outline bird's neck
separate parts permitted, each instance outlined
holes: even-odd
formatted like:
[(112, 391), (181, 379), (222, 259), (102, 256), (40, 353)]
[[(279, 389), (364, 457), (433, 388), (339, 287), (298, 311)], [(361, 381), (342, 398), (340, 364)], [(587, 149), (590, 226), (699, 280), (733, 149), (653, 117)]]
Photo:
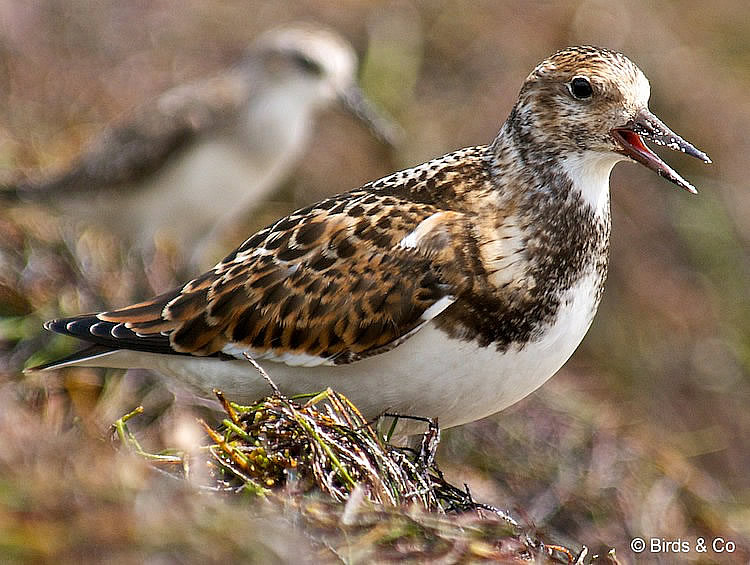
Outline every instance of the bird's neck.
[[(522, 110), (515, 108), (488, 149), (493, 175), (496, 179), (516, 178), (522, 181), (516, 186), (523, 187), (523, 193), (514, 195), (520, 200), (547, 201), (552, 205), (570, 200), (579, 200), (581, 205), (590, 209), (596, 218), (609, 218), (609, 178), (612, 168), (622, 157), (613, 153), (604, 153), (565, 148), (545, 137), (539, 130), (538, 125), (525, 118)], [(514, 186), (502, 187), (511, 192), (519, 192)]]
[(250, 100), (240, 123), (240, 133), (246, 146), (253, 152), (264, 160), (272, 161), (281, 156), (288, 161), (294, 161), (302, 151), (309, 138), (312, 117), (318, 106), (318, 101), (302, 88), (294, 84), (270, 85), (256, 93)]
[(494, 141), (488, 148), (486, 155), (499, 209), (511, 210), (517, 225), (527, 226), (525, 236), (528, 254), (538, 257), (550, 258), (555, 270), (550, 278), (561, 281), (575, 281), (585, 273), (593, 271), (597, 276), (596, 299), (597, 304), (606, 277), (610, 229), (609, 186), (609, 173), (618, 159), (602, 154), (565, 152), (535, 138), (536, 131), (530, 135), (509, 118)]

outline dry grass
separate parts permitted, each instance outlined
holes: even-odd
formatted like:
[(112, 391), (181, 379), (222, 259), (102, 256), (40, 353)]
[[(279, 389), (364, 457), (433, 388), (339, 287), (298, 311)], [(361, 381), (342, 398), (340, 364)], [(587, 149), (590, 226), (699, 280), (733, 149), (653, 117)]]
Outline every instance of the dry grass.
[(199, 447), (150, 453), (144, 450), (129, 426), (144, 410), (137, 409), (115, 422), (109, 440), (88, 432), (81, 422), (70, 422), (66, 395), (53, 389), (4, 384), (0, 412), (0, 551), (6, 563), (47, 562), (136, 562), (156, 558), (184, 563), (253, 562), (287, 562), (300, 555), (306, 563), (362, 563), (403, 561), (464, 563), (482, 561), (553, 563), (618, 563), (614, 555), (590, 556), (588, 550), (555, 544), (531, 526), (520, 524), (501, 510), (476, 502), (468, 491), (449, 485), (435, 462), (440, 430), (430, 425), (417, 450), (392, 447), (381, 439), (346, 398), (330, 390), (304, 401), (286, 398), (277, 392), (251, 406), (237, 406), (218, 394), (227, 414), (217, 427), (202, 423), (205, 434)]
[[(172, 450), (156, 454), (146, 452), (126, 423), (144, 411), (140, 407), (114, 423), (120, 441), (152, 465), (209, 496), (237, 498), (247, 504), (260, 498), (280, 516), (287, 516), (310, 541), (316, 562), (342, 561), (356, 563), (404, 561), (431, 562), (467, 562), (486, 561), (552, 563), (618, 563), (613, 551), (605, 556), (589, 556), (587, 548), (577, 550), (549, 542), (530, 526), (523, 526), (502, 510), (474, 501), (467, 487), (463, 491), (447, 482), (435, 461), (440, 435), (439, 427), (430, 422), (416, 449), (392, 446), (379, 436), (349, 400), (330, 389), (304, 400), (287, 398), (276, 389), (272, 395), (249, 407), (232, 403), (216, 391), (226, 416), (217, 428), (200, 421), (210, 442), (191, 452)], [(261, 367), (255, 366), (274, 388)]]

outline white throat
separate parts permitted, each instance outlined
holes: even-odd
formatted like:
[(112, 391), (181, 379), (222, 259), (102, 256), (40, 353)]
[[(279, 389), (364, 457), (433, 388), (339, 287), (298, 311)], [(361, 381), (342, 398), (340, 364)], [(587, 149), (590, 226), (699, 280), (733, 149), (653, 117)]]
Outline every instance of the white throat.
[(591, 151), (587, 151), (580, 154), (571, 154), (562, 162), (564, 170), (572, 181), (573, 188), (579, 192), (583, 200), (590, 205), (598, 216), (605, 214), (609, 203), (609, 180), (610, 174), (615, 164), (625, 158), (613, 153), (603, 153)]

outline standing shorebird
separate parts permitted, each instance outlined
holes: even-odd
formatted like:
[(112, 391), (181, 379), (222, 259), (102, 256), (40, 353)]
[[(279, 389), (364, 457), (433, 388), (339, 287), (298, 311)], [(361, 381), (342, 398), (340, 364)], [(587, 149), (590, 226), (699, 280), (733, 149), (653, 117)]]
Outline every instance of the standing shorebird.
[(309, 393), (331, 386), (353, 400), (369, 418), (388, 412), (438, 418), (442, 427), (454, 426), (498, 412), (537, 389), (566, 362), (583, 338), (598, 308), (607, 272), (610, 229), (609, 174), (616, 163), (631, 158), (692, 193), (696, 190), (646, 146), (644, 139), (710, 162), (707, 156), (677, 135), (648, 110), (650, 84), (640, 69), (621, 53), (586, 46), (563, 49), (538, 65), (526, 79), (510, 115), (491, 145), (467, 148), (392, 175), (298, 211), (255, 234), (211, 270), (169, 293), (122, 309), (47, 322), (46, 328), (94, 344), (81, 352), (36, 370), (75, 366), (142, 367), (168, 375), (207, 398), (216, 387), (238, 402), (251, 401), (268, 393), (267, 385), (243, 358), (245, 352), (261, 362), (283, 393)]
[(269, 31), (258, 39), (240, 63), (214, 78), (173, 88), (134, 112), (127, 120), (104, 131), (66, 172), (44, 180), (20, 184), (13, 192), (22, 198), (50, 200), (77, 220), (115, 230), (119, 237), (148, 250), (156, 233), (165, 235), (187, 250), (192, 250), (216, 224), (229, 224), (267, 196), (284, 179), (305, 149), (316, 113), (337, 101), (365, 122), (382, 140), (391, 142), (397, 129), (374, 110), (356, 85), (357, 58), (351, 46), (333, 31), (309, 25), (292, 25)]

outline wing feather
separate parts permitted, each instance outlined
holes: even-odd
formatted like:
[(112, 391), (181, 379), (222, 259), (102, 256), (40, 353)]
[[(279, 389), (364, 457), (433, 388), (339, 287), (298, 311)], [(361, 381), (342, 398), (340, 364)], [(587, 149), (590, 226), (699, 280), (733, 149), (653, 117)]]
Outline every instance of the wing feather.
[[(103, 345), (152, 351), (202, 355), (246, 351), (269, 358), (314, 357), (329, 363), (348, 363), (392, 348), (420, 328), (429, 318), (440, 313), (468, 283), (469, 274), (454, 272), (456, 250), (447, 251), (452, 244), (451, 235), (461, 237), (467, 226), (460, 213), (443, 214), (439, 219), (430, 205), (413, 206), (402, 230), (377, 228), (378, 215), (360, 216), (347, 214), (360, 198), (353, 199), (338, 212), (314, 209), (295, 215), (293, 224), (282, 224), (287, 233), (272, 228), (255, 250), (243, 252), (216, 266), (211, 275), (148, 302), (92, 316), (51, 322), (47, 327)], [(430, 229), (420, 232), (425, 251), (418, 245), (407, 249), (398, 243), (408, 235), (407, 226), (418, 226), (429, 217), (436, 237), (429, 238)], [(378, 214), (388, 214), (388, 209), (379, 198), (369, 206), (379, 207)]]

